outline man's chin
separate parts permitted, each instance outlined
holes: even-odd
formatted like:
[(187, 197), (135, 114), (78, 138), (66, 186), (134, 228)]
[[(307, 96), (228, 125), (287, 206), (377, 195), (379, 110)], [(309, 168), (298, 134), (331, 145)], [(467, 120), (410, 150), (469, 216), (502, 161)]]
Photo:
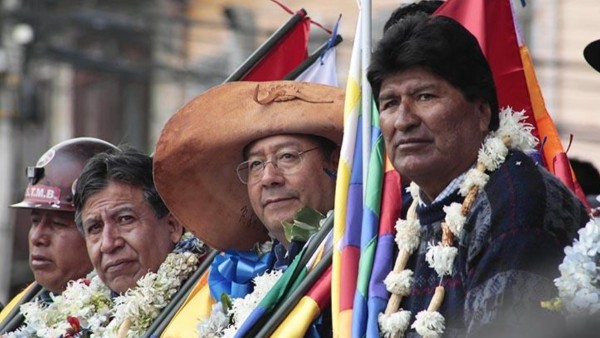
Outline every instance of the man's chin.
[(114, 292), (121, 294), (125, 292), (129, 289), (135, 288), (137, 284), (136, 285), (136, 280), (133, 279), (129, 277), (117, 277), (109, 281), (104, 282), (109, 288), (111, 290)]
[(268, 218), (268, 221), (263, 221), (263, 225), (266, 227), (270, 234), (272, 236), (276, 238), (281, 242), (284, 237), (284, 233), (282, 224), (284, 221), (288, 222), (292, 222), (294, 218), (295, 212), (290, 212), (283, 214), (279, 214), (275, 217)]
[(63, 282), (62, 280), (57, 280), (57, 279), (42, 273), (34, 273), (35, 281), (46, 289), (54, 293), (58, 294), (62, 292), (66, 286), (67, 282)]

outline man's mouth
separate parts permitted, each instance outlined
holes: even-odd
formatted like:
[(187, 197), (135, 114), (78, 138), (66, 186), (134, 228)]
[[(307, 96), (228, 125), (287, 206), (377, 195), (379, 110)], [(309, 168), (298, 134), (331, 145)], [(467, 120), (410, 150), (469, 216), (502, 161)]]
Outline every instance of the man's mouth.
[(263, 205), (265, 207), (267, 207), (269, 205), (275, 205), (279, 203), (286, 202), (293, 199), (293, 197), (279, 197), (275, 198), (270, 198), (265, 201)]
[(402, 138), (396, 142), (396, 148), (404, 150), (409, 150), (415, 148), (420, 148), (432, 142), (430, 139), (422, 138)]
[(117, 260), (113, 262), (111, 262), (105, 265), (104, 270), (107, 272), (113, 273), (118, 272), (128, 267), (129, 264), (133, 263), (133, 260), (122, 259), (121, 260)]
[(30, 263), (32, 268), (43, 268), (48, 266), (52, 264), (52, 260), (48, 257), (43, 255), (35, 254), (36, 255), (32, 255), (30, 259)]

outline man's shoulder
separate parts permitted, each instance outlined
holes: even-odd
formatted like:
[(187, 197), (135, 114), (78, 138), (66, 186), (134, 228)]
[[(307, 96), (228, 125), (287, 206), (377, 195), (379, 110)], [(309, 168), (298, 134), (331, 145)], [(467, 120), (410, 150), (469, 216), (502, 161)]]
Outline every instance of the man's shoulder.
[(511, 198), (518, 198), (524, 202), (527, 200), (531, 203), (555, 203), (552, 199), (547, 201), (548, 193), (554, 195), (558, 194), (567, 199), (572, 200), (574, 204), (582, 204), (577, 198), (561, 181), (542, 166), (537, 164), (527, 155), (520, 151), (511, 150), (506, 157), (505, 161), (496, 172), (490, 173), (490, 180), (484, 189), (489, 193), (511, 195), (515, 196)]
[[(490, 180), (485, 189), (485, 193), (481, 195), (483, 205), (489, 210), (491, 219), (496, 219), (494, 223), (499, 227), (502, 223), (506, 231), (518, 228), (539, 228), (556, 233), (565, 240), (571, 240), (578, 229), (587, 222), (588, 218), (586, 209), (574, 194), (557, 178), (541, 166), (534, 163), (529, 156), (520, 151), (510, 151), (503, 165), (495, 172), (490, 175)], [(499, 218), (506, 222), (498, 222)]]

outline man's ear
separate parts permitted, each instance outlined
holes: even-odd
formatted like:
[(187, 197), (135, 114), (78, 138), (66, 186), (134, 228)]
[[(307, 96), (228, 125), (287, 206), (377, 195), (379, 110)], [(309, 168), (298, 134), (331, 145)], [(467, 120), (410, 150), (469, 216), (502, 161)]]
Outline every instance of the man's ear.
[(181, 239), (183, 232), (183, 227), (179, 221), (177, 219), (172, 213), (170, 213), (166, 216), (166, 220), (169, 231), (169, 234), (170, 238), (173, 243), (177, 243)]
[(489, 103), (482, 101), (480, 101), (477, 105), (476, 107), (479, 119), (479, 127), (482, 134), (484, 137), (489, 131), (489, 126), (491, 119), (491, 109)]

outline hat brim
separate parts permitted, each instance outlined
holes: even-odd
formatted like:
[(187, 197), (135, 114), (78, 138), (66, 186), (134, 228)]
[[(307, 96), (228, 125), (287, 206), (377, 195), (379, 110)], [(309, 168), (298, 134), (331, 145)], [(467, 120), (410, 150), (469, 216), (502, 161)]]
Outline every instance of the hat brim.
[[(322, 85), (285, 81), (271, 82), (232, 82), (215, 87), (193, 99), (170, 118), (161, 133), (155, 149), (154, 162), (154, 180), (159, 193), (172, 213), (199, 238), (218, 250), (246, 250), (268, 239), (267, 231), (253, 211), (248, 196), (246, 186), (239, 181), (236, 172), (237, 165), (243, 161), (243, 149), (251, 142), (269, 136), (283, 134), (308, 134), (321, 136), (340, 144), (343, 132), (343, 114), (344, 92), (338, 88)], [(268, 104), (260, 104), (253, 99), (257, 91), (257, 85), (265, 93), (278, 88), (292, 88), (306, 97), (318, 98), (319, 103), (296, 99)]]
[(596, 40), (588, 44), (585, 48), (583, 53), (586, 60), (596, 71), (600, 72), (600, 40)]
[(55, 211), (75, 213), (75, 207), (71, 205), (67, 205), (63, 204), (59, 207), (55, 204), (45, 203), (32, 202), (30, 201), (24, 200), (18, 203), (10, 205), (11, 208), (30, 209), (37, 209)]

